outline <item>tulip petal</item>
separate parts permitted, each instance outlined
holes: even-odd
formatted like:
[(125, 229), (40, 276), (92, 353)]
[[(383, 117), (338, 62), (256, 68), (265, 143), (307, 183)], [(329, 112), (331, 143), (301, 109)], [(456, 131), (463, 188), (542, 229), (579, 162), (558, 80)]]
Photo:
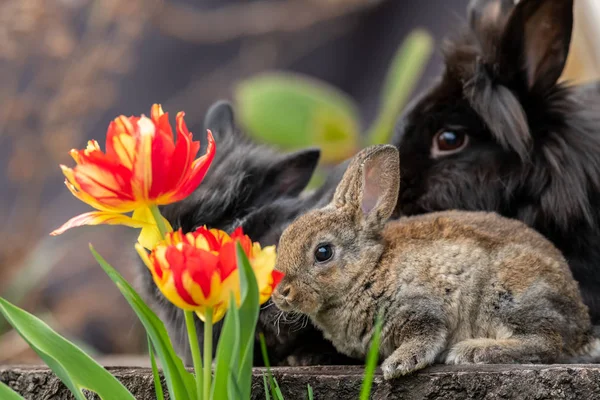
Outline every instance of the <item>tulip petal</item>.
[(96, 201), (96, 199), (86, 193), (82, 191), (79, 185), (76, 181), (74, 177), (74, 170), (63, 165), (59, 165), (62, 171), (64, 176), (66, 177), (65, 184), (71, 193), (77, 198), (83, 202), (101, 211), (115, 212), (119, 211), (108, 207)]
[(177, 181), (170, 178), (169, 173), (171, 165), (175, 162), (174, 156), (175, 146), (173, 135), (168, 118), (168, 113), (163, 113), (158, 119), (153, 121), (156, 127), (155, 134), (152, 141), (151, 161), (152, 169), (152, 184), (149, 190), (149, 194), (150, 198), (156, 198), (168, 191), (174, 186)]
[(77, 164), (82, 164), (82, 157), (88, 157), (94, 153), (102, 155), (99, 145), (96, 140), (89, 140), (86, 148), (82, 150), (71, 149), (69, 153)]
[[(154, 281), (157, 286), (165, 298), (179, 308), (186, 310), (192, 311), (197, 309), (199, 305), (193, 302), (187, 291), (177, 286), (177, 285), (182, 283), (173, 279), (176, 275), (169, 270), (163, 271), (168, 278), (161, 280), (154, 272), (153, 275)], [(183, 280), (190, 280), (184, 277)], [(184, 296), (180, 296), (183, 292)]]
[(220, 303), (220, 304), (214, 307), (213, 306), (213, 311), (212, 320), (213, 324), (221, 320), (225, 315), (228, 309), (228, 305), (224, 303)]
[(192, 237), (196, 239), (189, 242), (196, 247), (208, 251), (213, 251), (219, 249), (221, 246), (221, 241), (220, 243), (219, 238), (215, 235), (213, 229), (209, 230), (204, 226), (202, 226), (197, 228), (195, 232), (192, 233)]
[(155, 225), (151, 226), (142, 228), (139, 236), (138, 237), (138, 241), (144, 248), (148, 249), (152, 249), (158, 243), (162, 240), (162, 236), (157, 226)]
[(214, 158), (216, 151), (215, 141), (210, 130), (207, 130), (207, 136), (208, 144), (206, 153), (192, 163), (191, 170), (187, 176), (185, 182), (178, 188), (176, 194), (175, 192), (171, 198), (171, 202), (179, 201), (189, 196), (198, 186), (204, 178)]
[[(150, 210), (148, 207), (144, 207), (135, 210), (132, 215), (132, 218), (138, 221), (145, 222), (149, 225), (143, 227), (138, 238), (138, 242), (145, 248), (150, 250), (155, 247), (157, 243), (164, 239), (163, 238)], [(169, 232), (173, 230), (168, 220), (162, 217), (166, 227)]]
[(135, 129), (137, 125), (138, 117), (126, 117), (122, 115), (113, 120), (110, 124), (107, 132), (106, 147), (106, 156), (114, 162), (120, 162), (130, 170), (132, 169), (136, 148), (135, 144), (137, 135)]
[(132, 172), (133, 174), (131, 182), (134, 198), (144, 202), (149, 202), (149, 191), (152, 185), (152, 142), (155, 135), (155, 126), (151, 120), (146, 117), (141, 117), (137, 123), (139, 134), (136, 151), (136, 155)]
[(199, 285), (201, 289), (203, 297), (208, 298), (212, 296), (211, 290), (213, 278), (216, 277), (220, 279), (218, 271), (219, 261), (218, 257), (210, 252), (203, 250), (193, 248), (193, 252), (188, 253), (187, 264), (186, 268), (190, 271), (190, 275), (193, 281)]
[(74, 197), (100, 211), (119, 213), (125, 213), (131, 211), (132, 207), (131, 202), (118, 203), (113, 206), (109, 206), (100, 202), (90, 195), (81, 190), (78, 183), (75, 180), (73, 174), (73, 170), (62, 165), (60, 166), (66, 178), (65, 184)]
[(222, 291), (222, 283), (218, 273), (214, 272), (210, 279), (210, 288), (206, 297), (204, 291), (204, 289), (200, 290), (198, 283), (190, 280), (190, 289), (189, 291), (193, 297), (195, 302), (204, 306), (211, 307), (217, 307), (222, 303), (222, 299), (221, 295)]
[(221, 267), (219, 270), (219, 273), (222, 280), (226, 280), (233, 271), (237, 270), (237, 263), (236, 244), (234, 241), (230, 241), (222, 246), (219, 252), (219, 260)]
[(161, 105), (159, 104), (153, 104), (151, 108), (151, 118), (155, 123), (164, 113), (164, 112)]
[(282, 273), (273, 270), (276, 258), (275, 246), (268, 246), (261, 250), (259, 245), (255, 243), (252, 251), (253, 257), (250, 259), (252, 267), (256, 277), (260, 295), (259, 301), (261, 305), (270, 297), (275, 286), (278, 284), (282, 277)]
[(133, 168), (133, 162), (135, 158), (135, 137), (125, 132), (118, 132), (116, 131), (114, 120), (109, 128), (109, 134), (107, 134), (107, 156), (112, 157), (120, 162), (124, 166), (130, 170)]
[(59, 235), (72, 228), (87, 225), (97, 225), (101, 224), (116, 225), (123, 225), (136, 228), (142, 228), (148, 225), (147, 223), (141, 221), (137, 221), (130, 217), (125, 215), (111, 212), (97, 211), (82, 214), (71, 219), (60, 227), (49, 234), (53, 236)]
[(259, 304), (265, 303), (271, 296), (276, 286), (277, 286), (284, 276), (282, 272), (274, 270), (268, 277), (268, 283), (264, 286), (259, 288)]
[(135, 199), (132, 193), (131, 184), (131, 172), (123, 166), (118, 164), (112, 163), (107, 159), (103, 159), (99, 157), (95, 157), (85, 161), (73, 168), (73, 175), (74, 179), (81, 191), (86, 193), (98, 202), (108, 206), (123, 206), (128, 203), (131, 204)]
[(192, 141), (192, 135), (188, 130), (184, 120), (185, 113), (179, 112), (176, 117), (176, 124), (177, 140), (170, 167), (168, 177), (169, 181), (178, 183), (174, 186), (177, 188), (184, 184), (187, 178), (194, 159), (200, 148), (200, 143), (197, 141)]
[[(182, 244), (183, 245), (170, 246), (166, 248), (165, 255), (166, 262), (173, 272), (174, 285), (179, 296), (186, 302), (190, 304), (195, 304), (192, 296), (187, 289), (192, 282), (200, 287), (203, 298), (208, 298), (210, 294), (212, 276), (215, 272), (217, 267), (218, 259), (215, 255), (205, 251), (197, 249), (191, 246)], [(184, 272), (187, 274), (189, 283), (183, 279)]]
[(168, 278), (168, 271), (163, 271), (162, 267), (157, 263), (153, 263), (150, 259), (147, 252), (144, 248), (140, 243), (136, 243), (135, 248), (143, 262), (150, 271), (151, 272), (158, 287), (161, 287)]
[(285, 275), (285, 274), (279, 271), (275, 270), (272, 272), (273, 280), (272, 284), (273, 290), (279, 284)]
[(225, 244), (232, 241), (232, 237), (226, 232), (221, 230), (213, 228), (209, 230), (213, 237), (214, 237), (216, 241), (215, 248), (219, 248), (223, 246)]
[[(140, 117), (126, 117), (122, 115), (113, 120), (111, 133), (111, 126), (109, 126), (109, 131), (107, 132), (107, 136), (114, 135), (119, 135), (124, 134), (132, 137), (136, 137), (136, 127)], [(108, 148), (107, 144), (107, 153), (109, 153)]]
[(160, 290), (167, 299), (178, 307), (187, 310), (195, 310), (198, 305), (194, 301), (187, 289), (188, 284), (184, 283), (190, 280), (185, 268), (185, 256), (172, 246), (164, 246), (158, 245), (149, 256), (150, 264), (149, 268), (152, 273), (155, 283)]
[(237, 305), (239, 305), (241, 300), (241, 291), (239, 274), (239, 270), (237, 269), (230, 274), (228, 278), (224, 279), (221, 283), (221, 287), (219, 293), (221, 303), (228, 304), (229, 302), (230, 293), (233, 294)]

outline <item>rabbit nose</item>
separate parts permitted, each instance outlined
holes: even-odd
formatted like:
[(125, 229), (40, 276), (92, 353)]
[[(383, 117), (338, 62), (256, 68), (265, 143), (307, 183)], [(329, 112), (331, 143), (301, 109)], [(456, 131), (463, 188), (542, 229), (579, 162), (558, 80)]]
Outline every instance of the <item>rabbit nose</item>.
[(281, 296), (288, 298), (291, 292), (291, 286), (287, 285), (289, 286), (284, 287), (281, 291)]

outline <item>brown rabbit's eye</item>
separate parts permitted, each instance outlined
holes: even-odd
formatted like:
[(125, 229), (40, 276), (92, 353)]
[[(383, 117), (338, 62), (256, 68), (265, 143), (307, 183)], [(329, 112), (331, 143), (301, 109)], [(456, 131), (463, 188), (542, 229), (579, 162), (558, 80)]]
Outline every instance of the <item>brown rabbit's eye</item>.
[(328, 261), (333, 257), (333, 248), (330, 244), (324, 243), (320, 244), (319, 244), (315, 250), (314, 255), (316, 262), (321, 263)]
[(434, 158), (439, 156), (452, 154), (461, 151), (468, 143), (468, 136), (459, 131), (441, 130), (434, 136), (433, 140), (431, 153)]

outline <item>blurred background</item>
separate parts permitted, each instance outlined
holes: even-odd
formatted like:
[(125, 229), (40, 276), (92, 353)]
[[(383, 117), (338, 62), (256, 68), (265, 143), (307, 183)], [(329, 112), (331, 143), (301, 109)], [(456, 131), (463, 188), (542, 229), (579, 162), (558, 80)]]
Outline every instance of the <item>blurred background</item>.
[[(384, 132), (409, 98), (428, 86), (442, 67), (438, 50), (442, 38), (465, 21), (466, 0), (225, 0), (0, 0), (0, 295), (32, 312), (94, 356), (145, 353), (146, 338), (132, 311), (86, 249), (89, 242), (131, 281), (135, 282), (137, 260), (132, 245), (137, 232), (121, 227), (77, 228), (55, 238), (47, 234), (74, 215), (90, 210), (66, 191), (58, 164), (71, 162), (67, 153), (71, 147), (82, 148), (91, 137), (102, 142), (109, 122), (118, 115), (148, 114), (152, 103), (158, 102), (172, 115), (184, 109), (188, 125), (198, 139), (205, 110), (217, 99), (235, 100), (237, 113), (270, 88), (276, 70), (312, 78), (304, 83), (315, 91), (288, 94), (285, 80), (275, 96), (296, 96), (310, 110), (315, 93), (330, 97), (335, 123), (350, 127), (342, 133), (334, 132), (340, 140), (355, 143), (360, 132)], [(563, 78), (579, 83), (600, 78), (600, 1), (577, 0), (575, 29), (569, 61)], [(0, 364), (37, 362), (36, 356), (19, 337), (0, 320)], [(393, 86), (396, 74), (404, 75), (396, 104), (382, 108), (382, 87)], [(304, 144), (273, 136), (266, 138), (283, 149)], [(245, 123), (251, 128), (261, 127), (261, 121), (247, 113)], [(332, 151), (324, 161), (333, 164), (346, 156)]]

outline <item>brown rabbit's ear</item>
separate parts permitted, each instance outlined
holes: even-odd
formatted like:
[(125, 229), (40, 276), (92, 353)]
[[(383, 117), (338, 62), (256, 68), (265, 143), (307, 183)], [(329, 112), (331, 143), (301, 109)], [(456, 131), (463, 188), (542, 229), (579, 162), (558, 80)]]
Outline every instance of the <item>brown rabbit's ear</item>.
[(366, 229), (377, 231), (381, 229), (392, 214), (396, 206), (398, 197), (400, 180), (399, 173), (399, 156), (398, 151), (393, 145), (377, 145), (365, 149), (356, 155), (350, 164), (335, 193), (333, 203), (338, 208), (346, 208), (353, 212)]
[(554, 86), (562, 73), (565, 65), (569, 50), (573, 26), (573, 0), (520, 0), (511, 13), (504, 30), (498, 56), (501, 75), (504, 79), (520, 78), (528, 89), (537, 93), (542, 93)]

